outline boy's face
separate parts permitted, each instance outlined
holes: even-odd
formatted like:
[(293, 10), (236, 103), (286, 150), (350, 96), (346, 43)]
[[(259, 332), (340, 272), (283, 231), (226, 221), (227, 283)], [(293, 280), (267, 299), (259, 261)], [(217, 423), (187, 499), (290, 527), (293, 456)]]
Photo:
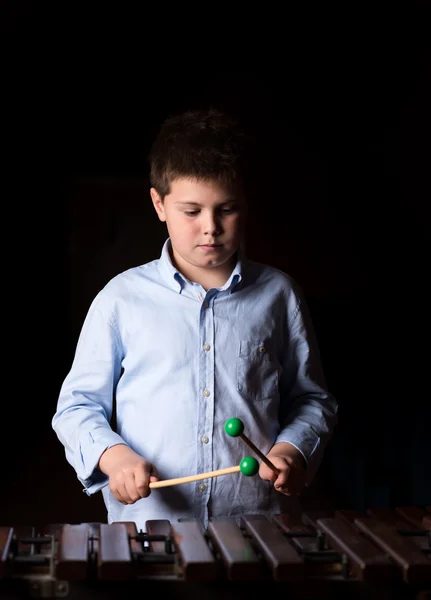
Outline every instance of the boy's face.
[(229, 271), (232, 266), (230, 260), (240, 245), (245, 217), (246, 207), (244, 198), (239, 192), (228, 189), (214, 182), (185, 179), (177, 179), (171, 185), (170, 193), (166, 195), (163, 203), (154, 187), (150, 192), (154, 206), (160, 220), (166, 222), (173, 249), (174, 260), (178, 268), (187, 277), (192, 277), (197, 269)]

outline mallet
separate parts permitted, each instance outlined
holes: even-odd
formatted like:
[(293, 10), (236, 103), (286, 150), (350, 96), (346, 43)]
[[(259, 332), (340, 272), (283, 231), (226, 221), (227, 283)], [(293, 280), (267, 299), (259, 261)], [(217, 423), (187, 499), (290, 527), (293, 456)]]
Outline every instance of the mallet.
[(246, 476), (252, 476), (256, 475), (259, 469), (258, 461), (253, 457), (248, 456), (243, 458), (239, 465), (204, 473), (171, 479), (152, 482), (149, 485), (150, 488), (157, 488), (192, 482), (205, 479), (224, 475), (239, 472)]
[(249, 439), (243, 432), (244, 430), (244, 425), (242, 421), (238, 418), (230, 418), (225, 424), (225, 432), (232, 437), (240, 437), (261, 459), (275, 474), (279, 475), (279, 470)]

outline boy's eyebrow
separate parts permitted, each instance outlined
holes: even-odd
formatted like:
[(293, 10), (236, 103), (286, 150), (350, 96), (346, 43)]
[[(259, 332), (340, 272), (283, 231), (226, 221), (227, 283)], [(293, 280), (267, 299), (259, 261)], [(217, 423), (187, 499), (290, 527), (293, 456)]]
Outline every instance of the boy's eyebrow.
[[(175, 204), (184, 205), (202, 206), (201, 204), (195, 201), (179, 200), (175, 200), (174, 202)], [(235, 198), (229, 198), (221, 202), (219, 206), (220, 206), (237, 202), (239, 201)]]

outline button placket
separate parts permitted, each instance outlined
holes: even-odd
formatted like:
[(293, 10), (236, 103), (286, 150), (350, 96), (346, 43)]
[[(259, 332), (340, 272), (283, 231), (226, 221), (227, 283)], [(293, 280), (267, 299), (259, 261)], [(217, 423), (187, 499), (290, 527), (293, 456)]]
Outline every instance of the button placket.
[[(214, 325), (213, 302), (211, 298), (208, 301), (208, 294), (203, 300), (200, 312), (200, 339), (199, 378), (201, 389), (201, 397), (198, 427), (198, 458), (197, 465), (200, 473), (213, 471), (212, 462), (211, 438), (213, 429), (214, 375)], [(202, 511), (206, 511), (206, 504), (211, 488), (211, 479), (200, 482), (197, 486), (197, 500)]]

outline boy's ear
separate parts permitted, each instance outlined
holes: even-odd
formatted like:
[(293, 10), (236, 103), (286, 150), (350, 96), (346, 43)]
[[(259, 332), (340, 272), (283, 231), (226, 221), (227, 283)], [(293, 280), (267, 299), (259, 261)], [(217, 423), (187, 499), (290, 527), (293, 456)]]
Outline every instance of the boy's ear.
[(161, 221), (165, 222), (166, 220), (164, 209), (163, 201), (160, 195), (155, 188), (151, 187), (150, 192), (151, 198), (155, 209), (158, 216)]

